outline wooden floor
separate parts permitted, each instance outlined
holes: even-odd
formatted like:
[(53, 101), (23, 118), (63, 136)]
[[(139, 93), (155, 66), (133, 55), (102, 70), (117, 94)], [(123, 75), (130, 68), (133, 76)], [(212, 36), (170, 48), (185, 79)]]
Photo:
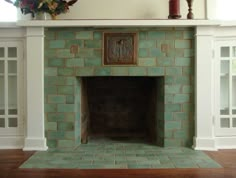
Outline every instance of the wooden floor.
[(24, 152), (20, 150), (0, 150), (0, 178), (99, 178), (103, 177), (106, 178), (113, 178), (124, 177), (129, 178), (133, 177), (138, 178), (197, 178), (236, 178), (236, 150), (223, 150), (215, 152), (205, 152), (225, 168), (211, 169), (139, 169), (133, 170), (129, 169), (103, 170), (90, 170), (68, 169), (65, 170), (61, 169), (18, 169), (19, 165), (20, 165), (35, 152)]

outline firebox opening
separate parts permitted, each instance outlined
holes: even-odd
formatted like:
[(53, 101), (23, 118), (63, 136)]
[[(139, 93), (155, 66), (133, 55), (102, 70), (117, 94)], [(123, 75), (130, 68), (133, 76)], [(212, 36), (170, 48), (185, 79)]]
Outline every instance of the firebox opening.
[(146, 142), (158, 144), (160, 141), (162, 126), (161, 118), (163, 118), (164, 94), (163, 84), (159, 85), (164, 81), (163, 77), (83, 77), (82, 82), (81, 111), (82, 115), (81, 122), (81, 142), (86, 143), (91, 138), (96, 138), (125, 139), (141, 140)]

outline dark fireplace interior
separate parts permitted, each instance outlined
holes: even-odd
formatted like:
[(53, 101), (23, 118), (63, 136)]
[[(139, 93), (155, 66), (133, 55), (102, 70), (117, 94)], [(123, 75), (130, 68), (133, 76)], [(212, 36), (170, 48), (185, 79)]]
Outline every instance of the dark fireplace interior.
[(158, 126), (158, 121), (161, 114), (158, 114), (158, 110), (161, 111), (164, 101), (163, 87), (159, 87), (158, 79), (163, 77), (84, 77), (82, 80), (82, 105), (81, 109), (82, 111), (81, 142), (86, 143), (91, 138), (98, 138), (125, 139), (129, 139), (140, 140), (151, 143), (158, 143), (158, 134), (157, 130)]

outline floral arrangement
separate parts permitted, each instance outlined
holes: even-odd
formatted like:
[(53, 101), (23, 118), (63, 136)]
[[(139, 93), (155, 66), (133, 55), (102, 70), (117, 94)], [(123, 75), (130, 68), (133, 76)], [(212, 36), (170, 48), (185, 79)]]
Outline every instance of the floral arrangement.
[(68, 12), (69, 8), (69, 6), (72, 6), (75, 2), (76, 4), (77, 0), (68, 0), (70, 1), (64, 0), (14, 0), (16, 1), (10, 0), (4, 0), (6, 1), (21, 9), (22, 14), (28, 14), (30, 13), (34, 17), (36, 13), (39, 13), (44, 12), (48, 13), (53, 17), (54, 17), (62, 13), (64, 13)]

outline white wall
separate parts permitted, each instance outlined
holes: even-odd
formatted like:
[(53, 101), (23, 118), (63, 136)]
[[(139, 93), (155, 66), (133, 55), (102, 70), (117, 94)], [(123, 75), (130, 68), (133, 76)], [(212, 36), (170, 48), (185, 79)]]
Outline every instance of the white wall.
[[(170, 0), (80, 0), (70, 8), (70, 12), (66, 14), (63, 14), (58, 17), (60, 19), (147, 19), (152, 18), (167, 19), (169, 14), (168, 5)], [(205, 19), (205, 0), (194, 0), (193, 3), (193, 11), (196, 19)], [(181, 4), (181, 14), (183, 19), (186, 19), (188, 9), (186, 0), (180, 0)]]

